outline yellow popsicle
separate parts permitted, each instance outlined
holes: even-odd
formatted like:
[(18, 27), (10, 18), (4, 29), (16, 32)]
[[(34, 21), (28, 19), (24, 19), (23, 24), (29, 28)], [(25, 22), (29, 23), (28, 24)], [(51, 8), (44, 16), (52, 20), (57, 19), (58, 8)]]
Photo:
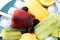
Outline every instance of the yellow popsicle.
[(28, 0), (30, 1), (26, 0), (25, 1), (25, 3), (28, 8), (29, 8), (29, 12), (34, 15), (35, 15), (35, 18), (39, 20), (40, 21), (41, 21), (49, 15), (49, 13), (45, 8), (40, 5), (42, 4), (40, 4), (35, 0)]

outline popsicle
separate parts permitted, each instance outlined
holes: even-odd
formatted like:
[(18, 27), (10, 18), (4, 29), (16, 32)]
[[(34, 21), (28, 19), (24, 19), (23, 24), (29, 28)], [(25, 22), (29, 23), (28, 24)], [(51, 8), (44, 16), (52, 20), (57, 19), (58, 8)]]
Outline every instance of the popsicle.
[(26, 33), (24, 34), (23, 34), (20, 40), (38, 40), (36, 37), (36, 35), (32, 33)]
[(3, 40), (19, 40), (21, 37), (21, 33), (19, 29), (9, 28), (4, 28), (2, 31), (2, 36)]
[(60, 16), (56, 14), (50, 14), (50, 15), (37, 25), (35, 27), (35, 33), (40, 40), (44, 39), (50, 35), (54, 29), (60, 27)]
[(14, 28), (25, 28), (23, 27), (28, 28), (32, 26), (33, 26), (34, 22), (35, 16), (31, 14), (26, 12), (26, 11), (18, 9), (17, 8), (14, 12), (13, 16), (8, 15), (2, 12), (0, 12), (0, 15), (3, 15), (11, 18), (11, 26)]
[(41, 6), (41, 4), (36, 1), (38, 0), (34, 0), (30, 1), (32, 0), (27, 1), (29, 0), (24, 0), (27, 7), (28, 7), (29, 11), (29, 13), (33, 14), (34, 16), (35, 14), (35, 19), (39, 19), (37, 20), (41, 21), (49, 15), (49, 13), (45, 8)]
[(34, 22), (34, 15), (28, 13), (23, 10), (16, 9), (12, 18), (11, 25), (16, 28), (21, 28), (26, 27), (27, 28), (33, 26)]

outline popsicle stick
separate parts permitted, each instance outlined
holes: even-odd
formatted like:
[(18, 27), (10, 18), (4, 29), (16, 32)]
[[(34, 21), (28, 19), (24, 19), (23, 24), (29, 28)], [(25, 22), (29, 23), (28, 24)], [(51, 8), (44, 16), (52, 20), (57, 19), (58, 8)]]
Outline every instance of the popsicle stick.
[(0, 15), (10, 18), (13, 16), (7, 14), (3, 12), (0, 12)]

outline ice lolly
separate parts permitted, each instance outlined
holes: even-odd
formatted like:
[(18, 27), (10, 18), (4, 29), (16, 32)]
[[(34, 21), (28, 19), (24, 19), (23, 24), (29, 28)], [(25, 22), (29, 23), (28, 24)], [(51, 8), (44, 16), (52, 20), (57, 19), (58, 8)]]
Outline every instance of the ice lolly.
[(35, 17), (35, 18), (41, 21), (49, 15), (49, 12), (43, 7), (35, 0), (30, 1), (32, 0), (27, 1), (29, 0), (25, 0), (25, 3), (28, 8), (30, 13), (36, 16)]
[(26, 11), (18, 9), (16, 9), (13, 15), (13, 16), (8, 15), (2, 12), (0, 12), (0, 15), (3, 15), (11, 18), (11, 24), (13, 28), (23, 28), (23, 27), (27, 28), (33, 26), (34, 22), (35, 16), (31, 14), (26, 12)]
[(50, 35), (54, 29), (60, 27), (60, 16), (59, 16), (56, 14), (50, 14), (50, 15), (37, 25), (35, 27), (35, 33), (40, 40), (43, 39), (44, 39)]
[(26, 33), (24, 34), (23, 34), (20, 40), (38, 40), (36, 37), (36, 35), (32, 33)]
[(21, 33), (19, 29), (10, 28), (6, 28), (2, 30), (2, 34), (3, 40), (19, 40), (21, 37)]
[(35, 16), (31, 14), (26, 12), (23, 10), (16, 9), (12, 18), (11, 25), (15, 28), (23, 28), (23, 27), (27, 28), (33, 26), (34, 22)]

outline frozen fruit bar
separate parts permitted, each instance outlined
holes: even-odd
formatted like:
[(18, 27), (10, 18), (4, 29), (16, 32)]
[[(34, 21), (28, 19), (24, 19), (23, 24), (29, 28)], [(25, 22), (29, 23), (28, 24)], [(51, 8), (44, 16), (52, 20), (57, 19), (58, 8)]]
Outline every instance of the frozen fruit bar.
[(7, 28), (2, 30), (2, 34), (3, 40), (15, 40), (20, 39), (21, 35), (21, 33), (19, 29)]

